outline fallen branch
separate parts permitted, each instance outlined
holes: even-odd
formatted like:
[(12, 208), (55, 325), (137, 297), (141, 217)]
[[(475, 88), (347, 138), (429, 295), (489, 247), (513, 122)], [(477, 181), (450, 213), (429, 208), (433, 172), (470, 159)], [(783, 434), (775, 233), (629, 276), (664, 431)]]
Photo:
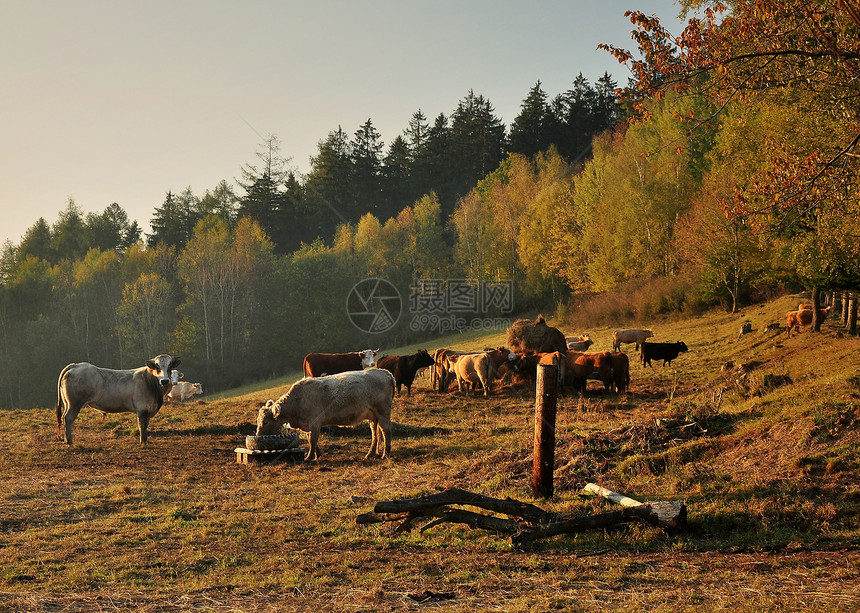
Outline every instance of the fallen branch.
[(457, 488), (449, 488), (439, 493), (427, 495), (417, 498), (405, 499), (398, 501), (379, 501), (374, 508), (374, 513), (397, 513), (426, 510), (452, 504), (474, 506), (492, 511), (520, 517), (536, 522), (544, 522), (551, 521), (554, 516), (536, 506), (511, 499), (498, 499), (478, 494)]
[(552, 523), (544, 527), (530, 528), (525, 529), (512, 537), (512, 543), (521, 544), (542, 538), (568, 533), (578, 532), (591, 529), (612, 527), (629, 521), (640, 520), (648, 521), (651, 511), (648, 505), (637, 507), (631, 507), (616, 511), (611, 511), (589, 516), (581, 516)]
[(614, 503), (629, 508), (649, 507), (648, 521), (669, 531), (678, 531), (684, 528), (686, 524), (687, 514), (686, 505), (679, 501), (655, 501), (644, 503), (607, 489), (593, 483), (589, 483), (583, 488), (583, 493), (601, 496)]
[[(560, 534), (610, 527), (633, 521), (641, 521), (670, 530), (679, 530), (686, 522), (686, 507), (681, 502), (661, 501), (643, 504), (635, 500), (593, 484), (588, 484), (586, 492), (600, 495), (625, 507), (620, 510), (576, 517), (561, 517), (530, 504), (510, 499), (497, 499), (455, 488), (451, 488), (439, 493), (396, 501), (378, 501), (374, 507), (374, 512), (358, 515), (356, 522), (363, 525), (393, 521), (401, 521), (395, 532), (407, 532), (419, 518), (436, 517), (421, 528), (421, 533), (443, 523), (461, 523), (471, 527), (505, 533), (514, 533), (511, 538), (513, 544), (521, 544)], [(483, 514), (463, 509), (451, 509), (447, 505), (469, 505), (508, 515), (515, 519)]]

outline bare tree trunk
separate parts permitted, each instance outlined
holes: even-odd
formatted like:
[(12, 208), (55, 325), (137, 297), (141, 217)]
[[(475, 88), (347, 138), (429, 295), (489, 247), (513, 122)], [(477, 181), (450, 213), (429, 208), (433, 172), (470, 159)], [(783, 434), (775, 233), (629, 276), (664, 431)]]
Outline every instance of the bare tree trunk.
[(850, 294), (847, 290), (841, 293), (842, 303), (842, 309), (841, 318), (843, 327), (848, 327), (849, 312)]
[(851, 293), (848, 321), (848, 333), (853, 336), (857, 334), (857, 325), (858, 303), (857, 299), (858, 297), (856, 291)]
[(821, 306), (821, 295), (819, 286), (814, 286), (812, 290), (813, 313), (812, 322), (812, 331), (816, 332), (820, 332), (822, 321), (820, 310)]

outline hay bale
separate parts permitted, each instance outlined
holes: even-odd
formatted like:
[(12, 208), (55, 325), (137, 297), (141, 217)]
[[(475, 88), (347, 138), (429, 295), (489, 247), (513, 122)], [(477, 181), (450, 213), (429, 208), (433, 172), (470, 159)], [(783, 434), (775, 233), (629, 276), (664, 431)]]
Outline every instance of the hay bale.
[(537, 319), (533, 322), (526, 319), (518, 319), (507, 331), (507, 346), (518, 353), (538, 353), (558, 351), (566, 351), (567, 347), (565, 336), (559, 329), (548, 325), (543, 315), (539, 315)]

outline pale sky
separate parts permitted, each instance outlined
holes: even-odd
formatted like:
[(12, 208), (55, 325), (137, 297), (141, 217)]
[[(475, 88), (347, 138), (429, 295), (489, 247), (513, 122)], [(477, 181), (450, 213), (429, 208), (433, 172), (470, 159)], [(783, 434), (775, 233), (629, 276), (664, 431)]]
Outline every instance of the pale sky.
[(163, 203), (166, 193), (190, 187), (198, 197), (224, 179), (235, 185), (244, 164), (259, 162), (255, 155), (264, 137), (276, 135), (293, 170), (305, 173), (320, 141), (340, 125), (350, 137), (369, 118), (387, 147), (407, 127), (411, 115), (420, 108), (431, 122), (440, 113), (450, 114), (471, 89), (488, 99), (508, 128), (519, 113), (522, 101), (538, 80), (550, 98), (567, 90), (580, 72), (593, 84), (606, 71), (622, 86), (630, 73), (596, 45), (607, 42), (634, 50), (625, 9), (655, 13), (679, 35), (678, 7), (669, 0), (427, 0), (422, 3), (406, 0), (5, 0), (0, 3), (0, 211), (0, 244), (9, 239), (18, 244), (25, 231), (42, 216), (52, 225), (71, 197), (86, 212), (100, 212), (116, 201), (148, 233), (154, 210)]

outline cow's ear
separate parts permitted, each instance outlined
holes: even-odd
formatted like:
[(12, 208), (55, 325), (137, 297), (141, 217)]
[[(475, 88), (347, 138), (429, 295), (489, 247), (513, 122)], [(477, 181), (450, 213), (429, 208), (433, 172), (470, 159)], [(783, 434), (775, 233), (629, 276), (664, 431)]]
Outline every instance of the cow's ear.
[(151, 360), (147, 360), (146, 365), (149, 369), (157, 371), (158, 370), (159, 370), (158, 366), (155, 362)]
[(373, 352), (374, 357), (380, 350), (380, 348), (376, 348), (378, 349), (374, 351)]
[(182, 360), (178, 357), (174, 357), (172, 362), (171, 365), (171, 369), (179, 366)]

